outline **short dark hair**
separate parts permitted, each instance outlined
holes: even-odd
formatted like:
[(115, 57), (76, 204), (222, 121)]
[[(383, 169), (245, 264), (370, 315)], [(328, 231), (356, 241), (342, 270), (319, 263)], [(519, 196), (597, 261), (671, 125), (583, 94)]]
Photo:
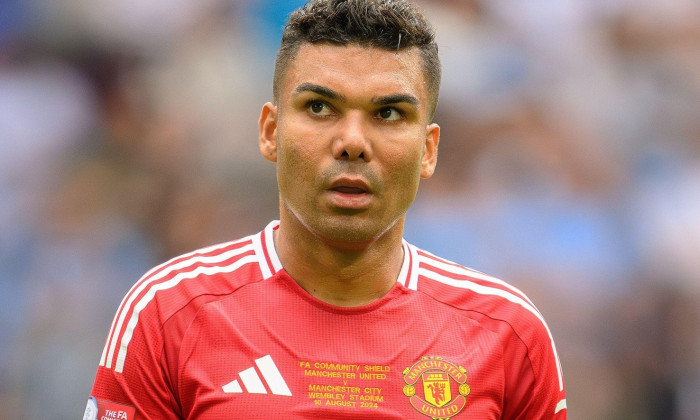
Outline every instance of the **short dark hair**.
[(355, 44), (368, 47), (375, 47), (393, 51), (413, 47), (419, 48), (423, 62), (424, 73), (428, 85), (429, 103), (429, 118), (432, 119), (437, 104), (441, 75), (441, 68), (433, 28), (420, 10), (408, 0), (311, 0), (291, 14), (284, 29), (280, 48), (276, 58), (273, 86), (273, 96), (277, 102), (279, 98), (281, 81), (289, 65), (296, 55), (301, 45), (307, 43), (328, 42), (341, 45)]

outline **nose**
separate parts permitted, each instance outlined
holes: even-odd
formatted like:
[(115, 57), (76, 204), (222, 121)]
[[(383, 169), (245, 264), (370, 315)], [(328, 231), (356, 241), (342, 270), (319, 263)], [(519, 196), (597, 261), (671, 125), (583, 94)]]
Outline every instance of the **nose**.
[(371, 145), (368, 136), (370, 129), (370, 123), (361, 115), (351, 113), (347, 113), (339, 122), (339, 130), (333, 141), (333, 154), (335, 159), (352, 161), (359, 160), (369, 161), (371, 157)]

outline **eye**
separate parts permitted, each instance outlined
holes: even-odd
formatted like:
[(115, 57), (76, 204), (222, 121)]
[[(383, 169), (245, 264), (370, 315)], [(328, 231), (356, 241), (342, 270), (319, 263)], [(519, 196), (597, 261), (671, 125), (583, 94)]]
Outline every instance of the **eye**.
[(329, 105), (322, 101), (315, 100), (308, 103), (307, 106), (311, 113), (312, 114), (318, 116), (324, 116), (331, 115), (332, 111)]
[(402, 113), (397, 109), (393, 107), (388, 107), (380, 110), (377, 114), (378, 118), (388, 121), (394, 121), (398, 120), (402, 118)]

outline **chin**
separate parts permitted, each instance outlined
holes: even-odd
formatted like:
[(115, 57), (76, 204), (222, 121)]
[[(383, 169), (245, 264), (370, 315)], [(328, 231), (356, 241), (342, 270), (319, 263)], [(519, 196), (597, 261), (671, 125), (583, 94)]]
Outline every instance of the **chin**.
[(370, 222), (358, 216), (347, 216), (325, 221), (319, 228), (317, 232), (324, 239), (332, 243), (342, 244), (346, 244), (351, 247), (363, 247), (375, 241), (396, 225), (396, 222), (392, 223), (387, 226), (380, 224)]

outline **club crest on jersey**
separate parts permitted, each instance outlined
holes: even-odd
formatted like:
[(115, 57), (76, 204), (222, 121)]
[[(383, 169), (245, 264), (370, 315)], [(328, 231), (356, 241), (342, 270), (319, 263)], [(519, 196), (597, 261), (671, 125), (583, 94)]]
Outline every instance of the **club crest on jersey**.
[(418, 412), (435, 420), (448, 420), (462, 411), (466, 404), (466, 397), (472, 392), (467, 382), (466, 369), (440, 357), (422, 357), (421, 360), (403, 370), (404, 380), (406, 384), (403, 388), (404, 395), (408, 397), (411, 404)]

